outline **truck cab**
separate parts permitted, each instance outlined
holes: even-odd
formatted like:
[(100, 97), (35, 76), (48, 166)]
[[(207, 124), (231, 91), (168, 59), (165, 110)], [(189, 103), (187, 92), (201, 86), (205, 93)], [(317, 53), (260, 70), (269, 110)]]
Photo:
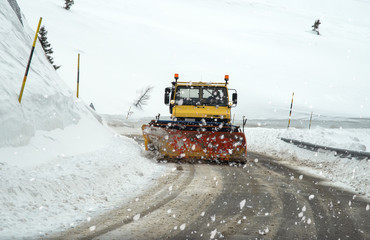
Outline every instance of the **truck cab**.
[[(172, 119), (179, 121), (200, 121), (203, 119), (207, 122), (223, 122), (230, 123), (231, 119), (231, 108), (237, 104), (237, 94), (235, 89), (228, 89), (227, 85), (228, 83), (228, 75), (225, 76), (225, 83), (201, 82), (178, 82), (178, 74), (175, 74), (175, 82), (172, 82), (172, 87), (166, 88), (165, 91), (165, 104), (169, 106)], [(235, 91), (232, 95), (232, 101), (229, 100), (229, 91)]]

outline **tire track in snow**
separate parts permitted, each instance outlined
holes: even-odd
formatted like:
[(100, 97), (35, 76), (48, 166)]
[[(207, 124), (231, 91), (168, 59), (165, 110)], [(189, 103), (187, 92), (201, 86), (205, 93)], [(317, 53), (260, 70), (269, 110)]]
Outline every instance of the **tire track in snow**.
[[(103, 215), (93, 218), (88, 222), (66, 232), (50, 237), (50, 239), (90, 239), (98, 237), (130, 223), (139, 220), (136, 218), (142, 218), (176, 198), (192, 181), (194, 177), (194, 166), (190, 165), (179, 171), (180, 170), (173, 171), (160, 178), (154, 186), (147, 192), (128, 203)], [(169, 194), (169, 187), (175, 184), (178, 186), (171, 189), (171, 194)]]

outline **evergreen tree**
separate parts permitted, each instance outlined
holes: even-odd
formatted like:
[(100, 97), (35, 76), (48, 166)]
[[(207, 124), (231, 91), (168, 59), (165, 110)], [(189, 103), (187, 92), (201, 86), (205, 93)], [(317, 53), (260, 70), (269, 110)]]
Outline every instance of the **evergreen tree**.
[(321, 23), (319, 19), (318, 20), (317, 19), (312, 27), (313, 29), (311, 30), (315, 32), (319, 35), (320, 35), (319, 30), (318, 31), (319, 26)]
[(65, 4), (64, 8), (67, 10), (69, 10), (74, 3), (74, 0), (65, 0)]
[(39, 31), (39, 35), (38, 38), (45, 53), (45, 55), (48, 60), (53, 66), (56, 71), (61, 66), (54, 65), (54, 60), (52, 56), (51, 55), (53, 52), (53, 50), (50, 43), (47, 40), (47, 32), (44, 26), (42, 26)]

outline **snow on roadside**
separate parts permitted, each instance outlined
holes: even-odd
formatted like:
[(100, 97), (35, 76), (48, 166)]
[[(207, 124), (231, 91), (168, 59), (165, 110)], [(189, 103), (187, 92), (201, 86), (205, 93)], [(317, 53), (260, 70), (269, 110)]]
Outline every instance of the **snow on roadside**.
[(47, 60), (39, 43), (37, 42), (21, 104), (17, 101), (34, 34), (34, 30), (29, 27), (23, 14), (23, 25), (9, 4), (16, 1), (0, 0), (0, 151), (0, 239), (32, 239), (44, 236), (48, 233), (62, 230), (75, 225), (116, 206), (141, 193), (163, 171), (162, 167), (141, 156), (141, 149), (133, 140), (117, 135), (97, 121), (81, 100), (76, 98), (72, 90), (68, 88)]
[(348, 150), (370, 152), (370, 129), (354, 129), (356, 128), (345, 129), (341, 128), (337, 129), (332, 129), (317, 127), (310, 130), (299, 129), (289, 129), (289, 131), (284, 131), (282, 137), (288, 138), (325, 146), (344, 149)]
[(320, 150), (317, 152), (306, 150), (280, 140), (281, 137), (290, 138), (315, 144), (358, 151), (366, 149), (368, 152), (370, 148), (370, 129), (332, 129), (316, 128), (311, 130), (290, 128), (289, 130), (285, 129), (253, 128), (246, 128), (245, 130), (247, 139), (248, 149), (250, 151), (256, 152), (276, 158), (288, 166), (300, 169), (308, 173), (317, 175), (327, 179), (334, 185), (352, 190), (370, 197), (370, 160), (360, 160), (336, 157), (333, 152)]
[(0, 231), (0, 238), (26, 238), (42, 237), (51, 232), (60, 231), (86, 221), (102, 212), (113, 208), (136, 196), (149, 187), (152, 180), (162, 174), (165, 166), (161, 166), (141, 156), (141, 149), (133, 140), (113, 133), (97, 123), (93, 123), (88, 120), (81, 120), (78, 125), (68, 127), (63, 130), (57, 130), (46, 132), (38, 132), (28, 146), (18, 147), (0, 148), (0, 156), (8, 156), (13, 153), (13, 158), (2, 158), (0, 165), (0, 177), (2, 181), (0, 188), (0, 208), (2, 209)]

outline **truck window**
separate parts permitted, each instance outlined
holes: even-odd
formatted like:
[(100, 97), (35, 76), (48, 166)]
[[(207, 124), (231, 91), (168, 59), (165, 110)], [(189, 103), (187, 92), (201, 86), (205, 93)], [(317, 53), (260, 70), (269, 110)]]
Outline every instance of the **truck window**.
[(215, 106), (213, 105), (223, 106), (227, 106), (228, 102), (227, 95), (227, 91), (225, 87), (203, 87), (202, 91), (203, 103), (204, 105), (208, 105)]
[(178, 105), (199, 105), (200, 103), (200, 88), (198, 87), (193, 87), (183, 86), (185, 87), (180, 86), (182, 87), (177, 87), (176, 93), (175, 104)]
[(228, 102), (227, 89), (224, 87), (218, 87), (196, 86), (178, 86), (176, 90), (175, 105), (194, 105), (217, 106), (227, 106)]

